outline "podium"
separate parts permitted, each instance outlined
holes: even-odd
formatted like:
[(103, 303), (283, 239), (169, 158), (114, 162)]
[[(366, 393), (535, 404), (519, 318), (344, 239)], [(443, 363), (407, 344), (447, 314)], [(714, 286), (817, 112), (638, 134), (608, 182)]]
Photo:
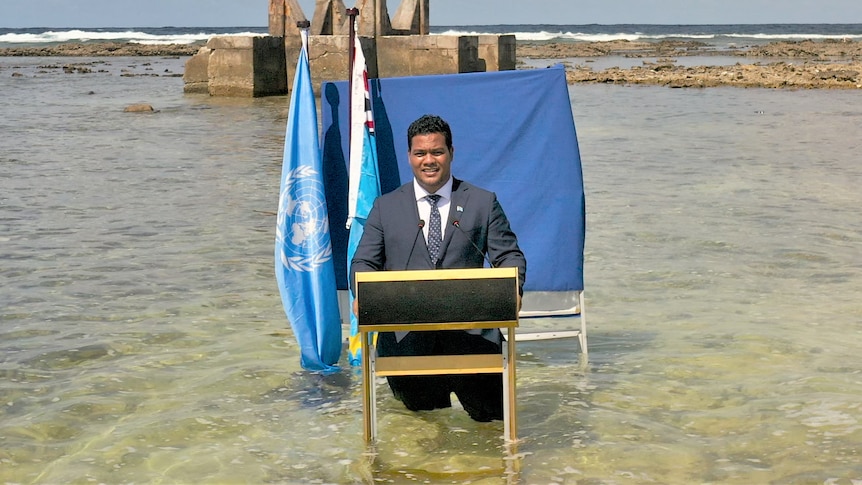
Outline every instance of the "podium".
[[(361, 342), (364, 438), (367, 442), (377, 441), (376, 377), (458, 374), (499, 373), (503, 376), (504, 437), (509, 441), (516, 442), (517, 428), (515, 393), (516, 389), (515, 356), (515, 329), (518, 325), (518, 268), (472, 268), (431, 270), (358, 272), (355, 277), (358, 306), (358, 326)], [(501, 328), (506, 340), (501, 354), (442, 355), (377, 357), (373, 336), (374, 332), (486, 329)]]

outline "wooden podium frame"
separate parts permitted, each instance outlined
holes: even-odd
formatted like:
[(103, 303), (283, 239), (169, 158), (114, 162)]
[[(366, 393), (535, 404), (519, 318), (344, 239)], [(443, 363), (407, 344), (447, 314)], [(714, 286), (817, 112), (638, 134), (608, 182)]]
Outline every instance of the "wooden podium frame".
[[(512, 442), (517, 440), (515, 349), (515, 329), (518, 325), (518, 268), (474, 268), (433, 270), (359, 272), (355, 275), (358, 306), (358, 324), (361, 340), (364, 438), (368, 442), (377, 441), (376, 377), (447, 374), (499, 373), (503, 375), (504, 438)], [(373, 332), (486, 329), (484, 328), (505, 328), (506, 341), (500, 354), (441, 355), (377, 357)]]

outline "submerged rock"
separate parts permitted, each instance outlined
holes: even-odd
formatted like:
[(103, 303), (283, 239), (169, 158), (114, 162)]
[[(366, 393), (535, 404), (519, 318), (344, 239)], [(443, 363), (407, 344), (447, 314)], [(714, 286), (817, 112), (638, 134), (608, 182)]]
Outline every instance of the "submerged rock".
[(143, 113), (150, 112), (155, 112), (155, 111), (152, 105), (144, 103), (140, 103), (138, 104), (134, 104), (127, 106), (124, 110), (124, 112)]

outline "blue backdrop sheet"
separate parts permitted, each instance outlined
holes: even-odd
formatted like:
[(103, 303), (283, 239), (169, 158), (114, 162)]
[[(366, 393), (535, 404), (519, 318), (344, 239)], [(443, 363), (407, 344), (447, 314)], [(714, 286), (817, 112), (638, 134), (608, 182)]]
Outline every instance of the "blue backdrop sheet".
[[(378, 79), (371, 80), (371, 94), (375, 124), (382, 193), (386, 193), (411, 180), (412, 174), (407, 158), (406, 130), (410, 123), (424, 114), (436, 114), (448, 121), (453, 131), (454, 158), (451, 169), (454, 176), (495, 192), (509, 219), (528, 261), (525, 291), (567, 291), (583, 289), (583, 257), (585, 234), (585, 201), (577, 136), (563, 66), (555, 66), (547, 69)], [(346, 260), (348, 233), (344, 223), (347, 217), (349, 120), (348, 109), (349, 101), (347, 81), (322, 85), (323, 155), (324, 176), (338, 287), (346, 290), (348, 264)]]

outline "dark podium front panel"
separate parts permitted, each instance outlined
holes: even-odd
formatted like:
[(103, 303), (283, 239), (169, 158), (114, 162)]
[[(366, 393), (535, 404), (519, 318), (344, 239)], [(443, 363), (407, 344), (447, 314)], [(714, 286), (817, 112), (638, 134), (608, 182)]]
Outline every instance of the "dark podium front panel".
[(403, 324), (438, 324), (454, 322), (503, 322), (517, 319), (517, 268), (484, 269), (470, 269), (378, 272), (372, 273), (357, 273), (357, 281), (359, 308), (358, 322), (364, 326)]

